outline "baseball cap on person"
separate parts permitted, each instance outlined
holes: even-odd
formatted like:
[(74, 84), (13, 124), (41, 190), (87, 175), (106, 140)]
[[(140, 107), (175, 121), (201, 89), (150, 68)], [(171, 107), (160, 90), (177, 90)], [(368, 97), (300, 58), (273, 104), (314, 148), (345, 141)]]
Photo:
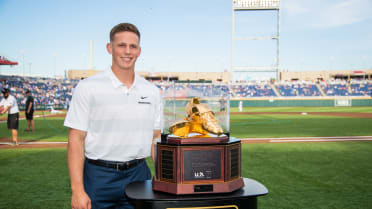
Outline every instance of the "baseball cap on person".
[(25, 94), (26, 92), (26, 94), (31, 92), (29, 91), (31, 90), (26, 90)]
[(7, 88), (3, 88), (1, 92), (4, 94), (7, 93), (9, 93), (9, 89)]

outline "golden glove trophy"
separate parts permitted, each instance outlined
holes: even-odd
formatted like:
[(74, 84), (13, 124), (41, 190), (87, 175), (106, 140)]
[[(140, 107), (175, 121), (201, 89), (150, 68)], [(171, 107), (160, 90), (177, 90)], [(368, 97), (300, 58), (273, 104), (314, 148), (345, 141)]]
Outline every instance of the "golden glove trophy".
[(229, 96), (228, 88), (223, 85), (214, 86), (202, 84), (189, 86), (174, 84), (163, 93), (164, 116), (164, 127), (161, 142), (157, 142), (155, 169), (155, 175), (152, 182), (153, 190), (179, 195), (184, 194), (217, 193), (225, 193), (234, 191), (244, 186), (243, 180), (241, 177), (241, 141), (229, 136)]

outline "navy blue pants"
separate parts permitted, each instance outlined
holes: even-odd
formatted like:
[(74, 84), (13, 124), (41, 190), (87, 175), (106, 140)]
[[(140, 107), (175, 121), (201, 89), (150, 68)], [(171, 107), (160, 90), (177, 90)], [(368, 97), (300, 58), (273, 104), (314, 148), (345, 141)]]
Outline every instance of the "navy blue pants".
[(102, 209), (106, 208), (119, 209), (132, 209), (135, 207), (129, 203), (125, 195), (125, 188), (129, 183), (139, 181), (143, 181), (151, 179), (151, 173), (145, 161), (141, 163), (134, 167), (127, 170), (117, 171), (116, 169), (99, 166), (89, 163), (85, 159), (84, 170), (84, 186), (87, 193), (91, 200), (92, 204), (92, 209)]

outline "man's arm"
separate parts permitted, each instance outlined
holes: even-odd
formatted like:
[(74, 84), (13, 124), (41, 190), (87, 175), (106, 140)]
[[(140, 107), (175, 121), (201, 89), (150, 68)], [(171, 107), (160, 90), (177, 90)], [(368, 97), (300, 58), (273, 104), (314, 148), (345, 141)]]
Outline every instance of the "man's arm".
[(11, 107), (12, 106), (6, 106), (1, 113), (2, 114), (6, 113)]
[(30, 112), (32, 106), (32, 103), (30, 102), (27, 109), (27, 113), (31, 113)]
[(85, 159), (84, 154), (84, 143), (86, 135), (86, 132), (75, 129), (70, 128), (69, 133), (69, 138), (67, 155), (69, 174), (70, 174), (71, 190), (72, 190), (71, 205), (72, 208), (81, 209), (91, 209), (91, 201), (84, 189), (83, 179), (84, 159)]
[(153, 163), (155, 163), (155, 151), (156, 139), (157, 139), (161, 137), (161, 130), (154, 130), (153, 137), (153, 139), (151, 149), (151, 155)]

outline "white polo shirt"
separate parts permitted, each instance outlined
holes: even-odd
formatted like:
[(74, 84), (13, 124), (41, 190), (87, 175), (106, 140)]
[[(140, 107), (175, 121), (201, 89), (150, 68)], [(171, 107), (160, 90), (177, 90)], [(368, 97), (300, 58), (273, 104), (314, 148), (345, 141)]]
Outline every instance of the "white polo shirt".
[(14, 96), (10, 95), (9, 95), (7, 99), (3, 98), (0, 103), (0, 106), (3, 106), (5, 108), (9, 106), (11, 107), (8, 110), (8, 114), (14, 114), (19, 112), (19, 110), (16, 98)]
[(110, 69), (79, 82), (73, 94), (70, 106), (64, 122), (64, 126), (88, 132), (85, 141), (85, 156), (91, 159), (99, 159), (113, 161), (127, 161), (147, 157), (151, 155), (151, 147), (153, 135), (153, 130), (161, 130), (162, 110), (160, 92), (157, 87), (140, 76), (136, 75), (134, 82), (129, 89), (115, 77), (111, 69)]

